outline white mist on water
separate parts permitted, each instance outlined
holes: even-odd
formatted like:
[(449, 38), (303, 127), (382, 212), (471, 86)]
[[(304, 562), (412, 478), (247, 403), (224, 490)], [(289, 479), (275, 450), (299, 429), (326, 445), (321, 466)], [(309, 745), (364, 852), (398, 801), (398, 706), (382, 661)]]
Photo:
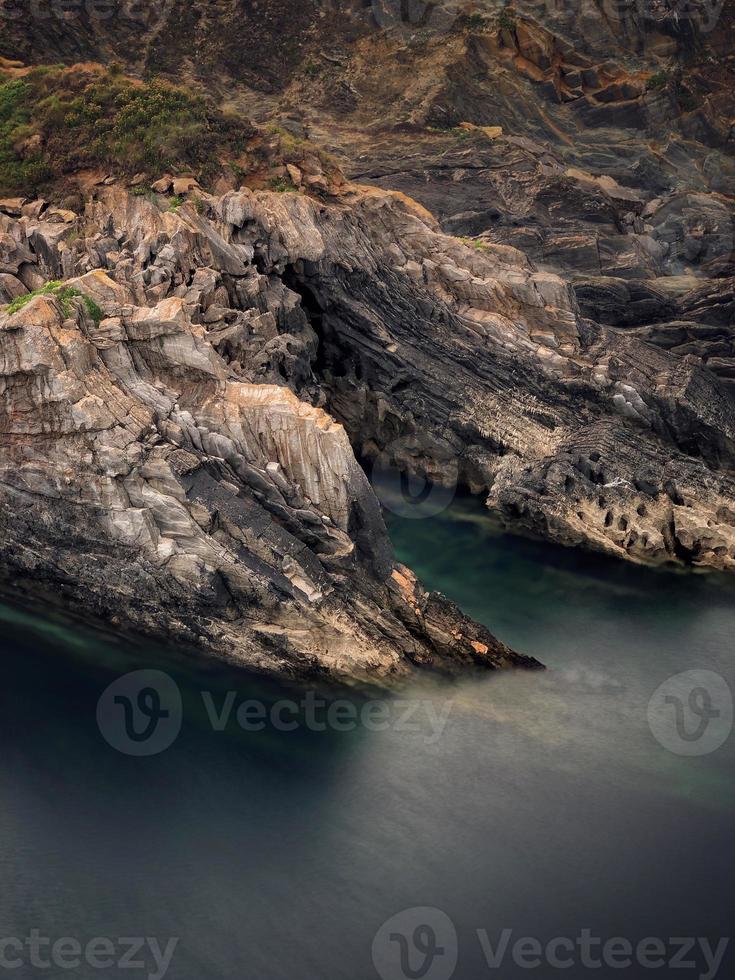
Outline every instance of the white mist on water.
[[(247, 699), (270, 705), (297, 700), (297, 693), (182, 659), (179, 652), (144, 649), (26, 614), (4, 610), (0, 693), (0, 869), (8, 886), (0, 911), (0, 936), (26, 936), (34, 927), (49, 936), (104, 937), (179, 937), (166, 977), (182, 980), (233, 974), (244, 980), (375, 980), (372, 949), (385, 923), (409, 910), (427, 909), (456, 933), (456, 979), (525, 978), (530, 970), (509, 957), (493, 972), (483, 951), (509, 935), (555, 950), (558, 937), (622, 937), (634, 947), (648, 938), (705, 937), (714, 952), (728, 932), (732, 890), (735, 735), (700, 756), (681, 755), (698, 728), (685, 716), (683, 741), (675, 728), (660, 728), (668, 709), (689, 708), (684, 674), (717, 675), (734, 688), (732, 647), (735, 619), (733, 584), (718, 578), (653, 572), (508, 537), (490, 529), (481, 510), (461, 502), (431, 519), (391, 522), (398, 554), (432, 587), (448, 593), (510, 645), (545, 662), (546, 672), (506, 672), (443, 683), (427, 679), (398, 694), (384, 724), (295, 728), (213, 724), (233, 689), (237, 706)], [(133, 758), (116, 751), (96, 726), (98, 700), (121, 673), (146, 667), (167, 672), (180, 690), (183, 712), (179, 737), (153, 758)], [(707, 724), (720, 703), (698, 683), (692, 703)], [(563, 974), (576, 980), (590, 971), (577, 962)], [(639, 975), (602, 966), (596, 977)], [(731, 976), (728, 948), (719, 976)], [(94, 978), (100, 971), (80, 969), (74, 977)]]

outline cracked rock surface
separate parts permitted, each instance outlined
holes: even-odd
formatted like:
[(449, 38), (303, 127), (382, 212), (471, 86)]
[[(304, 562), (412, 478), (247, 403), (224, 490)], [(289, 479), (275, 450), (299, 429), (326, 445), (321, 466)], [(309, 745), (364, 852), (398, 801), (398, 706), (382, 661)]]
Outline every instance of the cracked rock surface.
[(464, 666), (534, 665), (511, 651), (442, 597), (425, 593), (410, 571), (395, 564), (377, 500), (355, 454), (441, 483), (461, 483), (480, 493), (510, 527), (640, 561), (674, 561), (729, 570), (735, 568), (735, 406), (729, 394), (695, 357), (672, 354), (584, 316), (573, 287), (508, 244), (463, 242), (444, 233), (430, 213), (401, 194), (348, 184), (320, 200), (296, 193), (232, 192), (167, 211), (118, 187), (96, 189), (81, 214), (35, 202), (5, 203), (0, 218), (2, 282), (8, 298), (58, 278), (81, 294), (65, 300), (40, 294), (13, 315), (0, 315), (0, 501), (3, 579), (19, 588), (59, 590), (73, 605), (162, 637), (180, 639), (259, 670), (377, 680), (406, 676), (424, 666), (450, 672)]
[(38, 295), (15, 313), (0, 315), (0, 507), (3, 585), (34, 594), (60, 594), (69, 606), (161, 638), (195, 646), (261, 672), (385, 683), (426, 668), (447, 672), (469, 667), (539, 666), (512, 651), (441, 596), (425, 592), (409, 570), (395, 563), (377, 499), (357, 462), (344, 427), (326, 409), (315, 369), (320, 343), (300, 295), (287, 284), (286, 265), (320, 261), (327, 247), (320, 220), (339, 228), (350, 208), (341, 203), (327, 209), (296, 195), (232, 195), (207, 201), (207, 216), (188, 206), (163, 214), (151, 202), (114, 189), (89, 202), (85, 214), (60, 213), (38, 202), (4, 207), (0, 222), (5, 297), (62, 277), (72, 296)]

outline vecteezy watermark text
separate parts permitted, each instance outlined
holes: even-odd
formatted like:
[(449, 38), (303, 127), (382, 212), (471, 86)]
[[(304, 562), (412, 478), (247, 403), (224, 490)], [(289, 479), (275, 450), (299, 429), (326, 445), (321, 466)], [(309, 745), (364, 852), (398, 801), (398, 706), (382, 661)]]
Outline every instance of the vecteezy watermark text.
[(295, 731), (301, 728), (314, 732), (349, 732), (361, 728), (374, 732), (392, 730), (403, 733), (423, 733), (427, 743), (432, 744), (443, 734), (453, 703), (446, 699), (439, 708), (435, 702), (428, 700), (374, 700), (358, 704), (347, 699), (324, 700), (309, 692), (299, 701), (284, 699), (268, 705), (261, 701), (249, 699), (237, 703), (237, 692), (230, 692), (217, 704), (211, 692), (202, 692), (201, 696), (210, 722), (214, 731), (223, 731), (234, 714), (238, 725), (245, 731), (258, 732), (269, 728), (284, 732)]
[[(57, 971), (77, 971), (84, 966), (95, 969), (108, 971), (112, 969), (138, 971), (149, 980), (163, 980), (169, 970), (179, 941), (178, 937), (169, 938), (165, 943), (154, 937), (95, 937), (83, 942), (74, 937), (52, 938), (44, 935), (37, 929), (32, 929), (26, 937), (0, 937), (0, 971), (11, 971), (16, 975), (28, 976), (29, 971), (53, 971), (53, 975), (57, 975)], [(24, 971), (20, 975), (13, 971)]]
[[(583, 927), (576, 935), (554, 937), (543, 942), (535, 937), (517, 934), (509, 927), (494, 933), (479, 927), (469, 937), (491, 977), (512, 966), (523, 969), (564, 971), (572, 968), (628, 970), (638, 978), (641, 970), (690, 969), (698, 980), (714, 980), (719, 974), (730, 940), (723, 937), (715, 941), (702, 937), (647, 937), (634, 941), (624, 937), (604, 938)], [(404, 910), (388, 919), (377, 931), (372, 946), (373, 964), (381, 980), (451, 980), (458, 962), (459, 946), (457, 932), (451, 919), (441, 910), (430, 907), (417, 907)]]
[[(311, 690), (298, 699), (281, 699), (274, 701), (243, 697), (236, 691), (221, 692), (199, 691), (199, 695), (207, 723), (214, 732), (223, 732), (233, 725), (246, 732), (256, 733), (268, 730), (285, 733), (298, 731), (347, 733), (361, 729), (370, 732), (390, 731), (421, 736), (427, 746), (436, 743), (443, 734), (453, 706), (452, 699), (410, 699), (390, 698), (367, 700), (320, 697)], [(159, 754), (171, 746), (181, 731), (183, 717), (181, 692), (175, 681), (164, 671), (145, 669), (123, 675), (104, 690), (97, 704), (97, 722), (102, 735), (111, 746), (126, 755), (147, 756)]]
[(85, 17), (92, 21), (103, 21), (115, 18), (148, 24), (154, 17), (161, 21), (170, 11), (174, 0), (169, 0), (157, 6), (140, 0), (28, 0), (24, 3), (19, 0), (0, 0), (0, 24), (4, 21), (43, 21), (51, 19), (70, 21)]
[(699, 980), (712, 980), (717, 976), (729, 943), (729, 938), (721, 938), (713, 945), (708, 938), (672, 937), (666, 939), (647, 937), (635, 942), (623, 937), (604, 938), (593, 934), (592, 930), (584, 928), (574, 937), (556, 937), (544, 943), (533, 937), (525, 936), (514, 938), (514, 929), (505, 928), (493, 939), (486, 929), (477, 929), (477, 937), (489, 970), (501, 969), (509, 958), (517, 967), (535, 969), (545, 965), (558, 971), (578, 966), (592, 970), (604, 967), (621, 970), (646, 969), (690, 969), (698, 971)]

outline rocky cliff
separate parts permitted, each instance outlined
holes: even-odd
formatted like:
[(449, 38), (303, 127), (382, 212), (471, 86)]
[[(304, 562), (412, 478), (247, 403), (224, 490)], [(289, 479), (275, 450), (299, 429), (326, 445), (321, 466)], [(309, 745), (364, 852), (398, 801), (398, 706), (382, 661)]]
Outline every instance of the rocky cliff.
[[(48, 161), (49, 147), (65, 145), (66, 161), (49, 186), (0, 202), (0, 351), (0, 511), (3, 523), (3, 578), (19, 590), (60, 589), (68, 602), (157, 635), (180, 638), (262, 670), (386, 679), (427, 667), (528, 664), (394, 562), (376, 497), (355, 457), (480, 494), (510, 528), (636, 560), (735, 569), (735, 403), (727, 383), (734, 377), (731, 57), (723, 42), (732, 21), (729, 6), (581, 5), (409, 3), (250, 3), (120, 5), (112, 21), (88, 4), (60, 19), (51, 5), (29, 43), (26, 0), (3, 6), (7, 27), (0, 44), (8, 76), (41, 84), (19, 61), (98, 59), (200, 85), (222, 107), (214, 128), (201, 103), (118, 82), (108, 98), (92, 65), (75, 71), (66, 120), (105, 128), (140, 168), (170, 145), (186, 149), (179, 131), (133, 154), (130, 108), (175, 103), (200, 152), (210, 126), (220, 159), (197, 176), (126, 171), (123, 158), (83, 171), (48, 99), (41, 124), (29, 113), (6, 158)], [(127, 129), (108, 115), (124, 101)], [(93, 90), (95, 118), (79, 111)], [(239, 147), (228, 133), (228, 117), (238, 121)]]
[(166, 639), (199, 646), (252, 668), (272, 672), (379, 681), (401, 678), (422, 665), (446, 672), (469, 666), (536, 665), (511, 651), (440, 596), (425, 593), (410, 571), (394, 562), (378, 502), (352, 451), (345, 429), (322, 408), (316, 375), (310, 370), (320, 344), (300, 296), (286, 284), (286, 270), (327, 256), (319, 218), (339, 226), (350, 209), (325, 209), (299, 195), (237, 194), (203, 200), (204, 215), (188, 204), (171, 213), (144, 199), (116, 190), (99, 194), (81, 215), (33, 203), (3, 202), (0, 212), (2, 287), (20, 308), (0, 316), (0, 500), (3, 583), (33, 595), (56, 591), (71, 606)]

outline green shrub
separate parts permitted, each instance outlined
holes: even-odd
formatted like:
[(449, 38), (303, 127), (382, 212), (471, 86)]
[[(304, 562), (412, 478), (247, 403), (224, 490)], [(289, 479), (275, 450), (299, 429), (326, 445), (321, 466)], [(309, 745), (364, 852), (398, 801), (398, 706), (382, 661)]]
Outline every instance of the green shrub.
[(187, 90), (159, 81), (144, 84), (126, 78), (116, 70), (84, 67), (69, 68), (47, 67), (33, 69), (23, 78), (0, 82), (0, 195), (32, 194), (45, 182), (82, 169), (105, 167), (120, 173), (159, 173), (166, 170), (185, 170), (205, 179), (221, 170), (220, 157), (241, 152), (254, 132), (247, 122), (209, 106), (203, 98)]
[(515, 19), (512, 14), (512, 13), (505, 9), (499, 15), (498, 23), (501, 30), (505, 30), (511, 32), (515, 30), (516, 24)]
[(236, 179), (241, 183), (248, 174), (248, 169), (240, 164), (232, 161), (229, 165), (232, 172)]
[(295, 136), (284, 128), (275, 124), (270, 124), (266, 127), (266, 131), (278, 136), (280, 143), (280, 147), (285, 157), (295, 159), (307, 152), (313, 152), (315, 148), (305, 139)]
[(466, 15), (466, 25), (469, 30), (479, 30), (485, 27), (487, 23), (487, 19), (482, 13), (476, 12)]
[(90, 296), (83, 295), (83, 300), (87, 311), (97, 326), (101, 323), (105, 316), (105, 314), (95, 301)]
[(104, 317), (104, 313), (92, 298), (85, 295), (75, 287), (65, 285), (60, 281), (49, 281), (38, 289), (16, 298), (6, 306), (5, 313), (14, 314), (27, 305), (30, 301), (39, 296), (53, 296), (59, 303), (65, 317), (71, 316), (73, 311), (71, 300), (77, 297), (81, 297), (89, 314), (98, 326)]
[(669, 79), (668, 73), (664, 70), (660, 70), (648, 78), (646, 85), (647, 90), (656, 90), (664, 88), (667, 84)]
[(30, 124), (31, 112), (28, 104), (32, 87), (24, 80), (16, 79), (0, 85), (0, 195), (20, 193), (27, 187), (33, 187), (50, 177), (50, 169), (43, 159), (39, 148), (21, 155), (20, 146), (33, 135), (33, 129)]
[(269, 189), (275, 192), (282, 193), (295, 191), (296, 189), (292, 182), (288, 179), (284, 177), (272, 177), (269, 181)]
[(477, 250), (483, 252), (491, 252), (492, 250), (491, 246), (486, 242), (480, 241), (472, 238), (464, 237), (461, 241), (468, 246), (473, 247)]
[(63, 283), (59, 281), (50, 281), (38, 289), (31, 292), (15, 298), (11, 303), (6, 306), (5, 312), (9, 314), (13, 314), (22, 309), (25, 305), (38, 296), (52, 294), (63, 287)]

